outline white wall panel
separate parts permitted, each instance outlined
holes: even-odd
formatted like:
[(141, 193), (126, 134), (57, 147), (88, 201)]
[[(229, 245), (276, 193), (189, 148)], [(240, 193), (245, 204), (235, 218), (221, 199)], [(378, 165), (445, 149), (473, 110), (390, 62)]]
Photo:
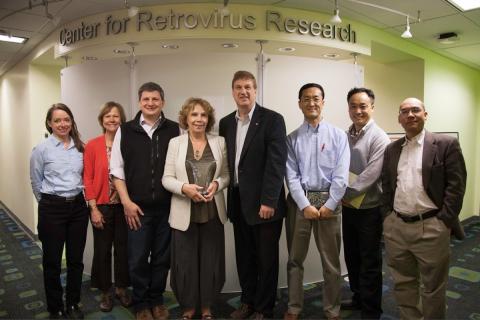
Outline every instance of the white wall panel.
[[(217, 121), (214, 131), (218, 131), (218, 120), (236, 109), (231, 93), (231, 79), (236, 70), (247, 70), (256, 74), (255, 54), (224, 54), (204, 52), (176, 55), (148, 56), (137, 57), (133, 79), (137, 81), (135, 88), (148, 81), (158, 82), (164, 89), (166, 104), (164, 110), (166, 117), (177, 121), (179, 108), (187, 98), (194, 96), (207, 99), (215, 108)], [(283, 56), (271, 56), (265, 71), (265, 89), (264, 96), (265, 106), (275, 110), (284, 115), (289, 133), (303, 122), (303, 116), (297, 105), (298, 90), (305, 82), (317, 82), (324, 86), (326, 93), (326, 102), (324, 110), (325, 119), (342, 128), (346, 128), (349, 123), (347, 111), (346, 94), (358, 81), (352, 64), (341, 63), (318, 59)], [(122, 103), (133, 117), (139, 106), (128, 106), (130, 88), (129, 87), (130, 76), (128, 67), (121, 58), (79, 65), (64, 69), (62, 73), (62, 100), (72, 108), (80, 130), (84, 138), (91, 138), (99, 134), (100, 130), (96, 119), (100, 105), (107, 100), (113, 100)], [(239, 287), (236, 266), (232, 224), (228, 223), (225, 225), (226, 241), (226, 269), (227, 279), (223, 291), (238, 291)], [(305, 283), (322, 280), (321, 263), (313, 238), (310, 244), (310, 253), (305, 262)], [(283, 233), (280, 242), (280, 261), (279, 286), (286, 287), (286, 265), (288, 256), (285, 237)], [(85, 271), (90, 270), (93, 247), (90, 230), (85, 255)], [(345, 271), (342, 253), (342, 271)]]

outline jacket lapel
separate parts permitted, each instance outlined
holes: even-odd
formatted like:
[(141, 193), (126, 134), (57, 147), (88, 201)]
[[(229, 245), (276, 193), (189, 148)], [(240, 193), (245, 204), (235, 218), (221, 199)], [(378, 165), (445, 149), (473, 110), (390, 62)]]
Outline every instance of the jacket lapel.
[(179, 141), (178, 158), (177, 156), (178, 161), (176, 165), (177, 165), (178, 171), (178, 180), (184, 181), (188, 181), (188, 177), (185, 164), (188, 146), (188, 144), (189, 136), (187, 132), (179, 137)]
[(262, 107), (260, 105), (256, 104), (255, 109), (252, 116), (245, 140), (243, 146), (243, 148), (241, 152), (240, 161), (241, 162), (245, 155), (247, 150), (255, 135), (259, 126), (260, 126), (261, 121), (263, 113)]
[(396, 184), (398, 173), (397, 175), (399, 159), (402, 149), (402, 145), (403, 145), (405, 141), (405, 137), (403, 137), (395, 142), (392, 149), (392, 155), (391, 153), (392, 160), (390, 161), (391, 165), (389, 169), (390, 169), (390, 181), (395, 181), (394, 185), (392, 185), (394, 191), (396, 188)]
[(425, 134), (423, 150), (422, 159), (422, 179), (423, 185), (425, 190), (427, 190), (430, 179), (431, 173), (431, 169), (433, 165), (437, 152), (437, 147), (435, 143), (433, 135), (430, 132), (426, 131)]
[(220, 174), (221, 164), (221, 160), (220, 149), (217, 142), (215, 139), (216, 137), (212, 135), (208, 134), (207, 135), (208, 143), (209, 143), (213, 156), (216, 162), (216, 168), (214, 178), (218, 177)]
[[(235, 162), (236, 144), (236, 140), (237, 122), (235, 116), (235, 111), (228, 116), (227, 123), (227, 130), (225, 139), (227, 144), (227, 155), (229, 168), (235, 168)], [(229, 171), (233, 172), (232, 169)]]

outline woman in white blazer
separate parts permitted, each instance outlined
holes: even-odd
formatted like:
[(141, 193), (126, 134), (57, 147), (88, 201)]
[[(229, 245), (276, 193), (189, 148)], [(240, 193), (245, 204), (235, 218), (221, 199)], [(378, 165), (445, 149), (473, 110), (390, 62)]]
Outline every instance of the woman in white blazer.
[(207, 101), (199, 98), (190, 98), (185, 102), (179, 114), (179, 124), (189, 133), (170, 139), (162, 182), (166, 189), (173, 193), (171, 203), (169, 222), (173, 229), (171, 248), (172, 253), (171, 274), (171, 286), (183, 311), (183, 319), (190, 319), (195, 315), (197, 305), (201, 308), (202, 319), (212, 320), (211, 305), (223, 287), (225, 280), (225, 265), (224, 224), (227, 220), (223, 190), (228, 186), (229, 178), (225, 141), (222, 137), (208, 134), (215, 122), (213, 109)]

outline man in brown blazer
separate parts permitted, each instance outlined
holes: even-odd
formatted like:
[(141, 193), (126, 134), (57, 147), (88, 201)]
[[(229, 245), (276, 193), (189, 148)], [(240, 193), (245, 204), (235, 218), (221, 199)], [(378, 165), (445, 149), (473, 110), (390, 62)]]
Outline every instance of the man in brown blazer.
[(385, 152), (382, 174), (383, 195), (382, 200), (382, 211), (384, 215), (384, 234), (387, 263), (390, 269), (395, 285), (394, 291), (402, 319), (444, 319), (446, 314), (446, 290), (450, 251), (450, 233), (459, 239), (464, 239), (464, 232), (457, 218), (461, 210), (466, 184), (466, 167), (458, 140), (449, 136), (431, 133), (423, 128), (428, 115), (423, 102), (415, 98), (408, 98), (400, 104), (398, 120), (404, 129), (406, 136), (388, 145)]

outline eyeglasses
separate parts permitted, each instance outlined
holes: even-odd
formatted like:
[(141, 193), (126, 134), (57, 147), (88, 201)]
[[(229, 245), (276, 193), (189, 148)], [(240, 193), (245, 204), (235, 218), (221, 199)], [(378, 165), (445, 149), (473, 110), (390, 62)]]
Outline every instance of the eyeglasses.
[(399, 114), (403, 116), (408, 116), (411, 111), (414, 115), (419, 113), (423, 111), (423, 109), (419, 107), (413, 107), (409, 108), (404, 108), (399, 110)]
[(309, 104), (313, 101), (315, 105), (316, 104), (321, 103), (323, 99), (319, 96), (315, 96), (311, 97), (302, 97), (300, 101), (301, 101), (302, 103)]

